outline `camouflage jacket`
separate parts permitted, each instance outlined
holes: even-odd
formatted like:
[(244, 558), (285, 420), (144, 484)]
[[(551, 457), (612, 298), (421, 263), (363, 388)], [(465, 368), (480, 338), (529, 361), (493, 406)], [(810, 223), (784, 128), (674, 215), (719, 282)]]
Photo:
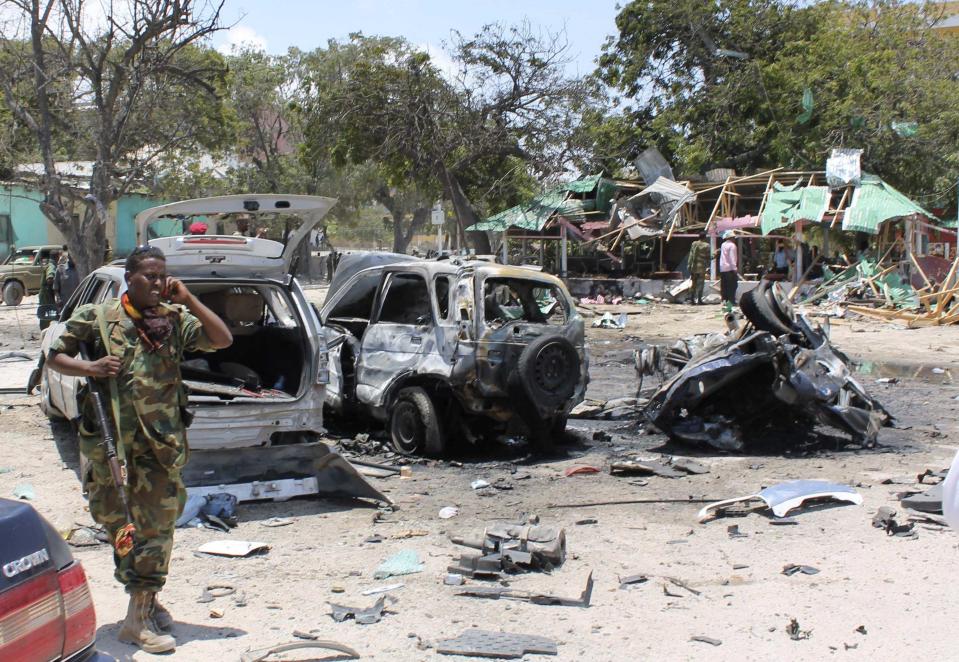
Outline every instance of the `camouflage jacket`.
[[(102, 304), (90, 304), (78, 307), (66, 324), (66, 330), (50, 345), (50, 351), (75, 356), (79, 351), (79, 342), (86, 342), (93, 360), (106, 356), (98, 316), (102, 314), (109, 343), (109, 354), (121, 359), (122, 366), (113, 389), (106, 378), (96, 380), (105, 401), (111, 403), (110, 411), (117, 429), (117, 446), (121, 456), (138, 451), (135, 440), (139, 430), (162, 465), (169, 467), (179, 467), (186, 463), (187, 455), (186, 431), (181, 410), (187, 403), (179, 366), (185, 352), (208, 352), (215, 351), (199, 320), (180, 306), (169, 306), (174, 316), (174, 328), (167, 343), (154, 352), (149, 352), (140, 340), (133, 322), (121, 306), (119, 298)], [(87, 393), (82, 408), (81, 434), (96, 434), (96, 420), (92, 400)]]
[(708, 244), (701, 240), (697, 240), (692, 243), (689, 253), (688, 260), (688, 268), (691, 274), (701, 274), (706, 272), (710, 257), (710, 248)]

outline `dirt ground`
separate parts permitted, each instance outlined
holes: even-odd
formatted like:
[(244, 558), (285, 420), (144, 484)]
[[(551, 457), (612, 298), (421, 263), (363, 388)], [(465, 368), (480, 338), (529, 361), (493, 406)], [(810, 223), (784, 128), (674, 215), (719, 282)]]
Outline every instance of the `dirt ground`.
[[(746, 660), (791, 659), (951, 659), (959, 642), (954, 626), (959, 594), (952, 586), (959, 540), (954, 532), (920, 524), (917, 539), (893, 538), (870, 524), (879, 506), (898, 507), (896, 494), (910, 486), (881, 482), (947, 467), (956, 450), (959, 360), (959, 328), (906, 329), (870, 321), (835, 320), (832, 324), (832, 342), (863, 365), (863, 383), (898, 417), (897, 427), (881, 431), (878, 449), (862, 450), (826, 437), (787, 453), (735, 455), (669, 444), (664, 437), (638, 432), (634, 422), (570, 421), (571, 441), (549, 458), (531, 458), (521, 449), (501, 448), (448, 461), (413, 464), (411, 478), (370, 479), (397, 503), (391, 514), (359, 501), (302, 499), (240, 506), (240, 526), (229, 535), (203, 529), (178, 530), (170, 579), (161, 597), (176, 617), (177, 660), (236, 660), (243, 652), (293, 640), (294, 629), (354, 647), (367, 660), (468, 659), (437, 655), (434, 644), (473, 627), (548, 636), (559, 644), (557, 660), (689, 659)], [(595, 585), (589, 609), (459, 597), (442, 581), (448, 567), (464, 549), (450, 543), (449, 536), (477, 533), (494, 520), (522, 520), (532, 515), (566, 530), (570, 557), (554, 573), (511, 576), (510, 587), (578, 597), (591, 571)], [(36, 490), (35, 507), (62, 531), (91, 521), (78, 485), (75, 443), (67, 425), (51, 425), (38, 409), (36, 397), (0, 394), (0, 425), (4, 431), (0, 496), (10, 496), (17, 485), (28, 481)], [(636, 386), (629, 353), (637, 341), (658, 342), (723, 328), (718, 306), (657, 305), (593, 307), (630, 313), (627, 330), (590, 330), (591, 399), (634, 395)], [(775, 526), (761, 513), (697, 524), (698, 503), (649, 503), (564, 507), (590, 501), (719, 499), (748, 494), (783, 480), (823, 478), (855, 486), (864, 505), (807, 509), (796, 514), (796, 525)], [(99, 648), (122, 660), (152, 657), (115, 640), (127, 601), (114, 579), (108, 546), (75, 549), (89, 576), (97, 611)], [(668, 455), (692, 456), (709, 467), (711, 473), (678, 479), (613, 477), (607, 470), (610, 459), (629, 450), (653, 458)], [(361, 591), (401, 581), (381, 623), (365, 626), (332, 621), (327, 602), (367, 607), (377, 598)], [(20, 309), (0, 308), (0, 351), (38, 351), (29, 299)], [(261, 541), (272, 547), (265, 556), (237, 560), (194, 556), (199, 544), (218, 539)], [(400, 550), (414, 550), (426, 566), (422, 573), (374, 581), (376, 565)], [(30, 368), (29, 362), (0, 361), (0, 386), (21, 386)], [(235, 595), (197, 604), (202, 589), (210, 583), (232, 583), (246, 606), (238, 606)], [(503, 480), (510, 488), (483, 497), (469, 486), (474, 479)], [(815, 566), (819, 574), (784, 576), (781, 569), (791, 563)], [(600, 473), (565, 478), (564, 470), (582, 464), (599, 467)], [(646, 574), (648, 581), (620, 590), (619, 577)], [(263, 524), (276, 515), (296, 520), (290, 527), (270, 528)], [(281, 659), (324, 659), (321, 651), (301, 651)], [(808, 637), (793, 640), (786, 630), (793, 618)], [(443, 506), (457, 506), (459, 515), (446, 521), (437, 516)], [(897, 384), (875, 384), (879, 376), (899, 376)], [(720, 646), (690, 640), (695, 636), (712, 637)], [(728, 526), (737, 524), (744, 537), (730, 537)], [(609, 441), (592, 440), (599, 429), (609, 432)], [(686, 583), (695, 593), (668, 582), (670, 576)]]

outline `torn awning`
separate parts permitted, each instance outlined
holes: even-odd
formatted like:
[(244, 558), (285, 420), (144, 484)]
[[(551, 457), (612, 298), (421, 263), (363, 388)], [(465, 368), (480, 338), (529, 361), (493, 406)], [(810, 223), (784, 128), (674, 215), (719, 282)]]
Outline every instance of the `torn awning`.
[(518, 228), (531, 231), (541, 231), (551, 216), (562, 207), (567, 198), (567, 190), (557, 189), (545, 193), (534, 198), (530, 203), (513, 207), (505, 210), (467, 228), (467, 232), (480, 231), (493, 231), (502, 232), (510, 228)]
[[(595, 212), (603, 214), (608, 213), (611, 200), (616, 190), (614, 182), (597, 175), (591, 175), (566, 184), (537, 196), (529, 202), (505, 210), (467, 228), (466, 231), (488, 231), (503, 232), (510, 228), (516, 228), (529, 231), (541, 231), (552, 216), (556, 213), (578, 220), (582, 219)], [(593, 197), (582, 197), (593, 192)]]
[(824, 186), (801, 186), (801, 181), (789, 186), (776, 182), (767, 192), (766, 202), (762, 212), (761, 223), (763, 234), (769, 234), (773, 231), (789, 226), (799, 221), (820, 222), (828, 209), (830, 198), (829, 188)]
[(878, 234), (880, 226), (883, 222), (896, 218), (915, 215), (921, 215), (931, 219), (936, 218), (903, 194), (885, 182), (877, 176), (863, 173), (860, 185), (854, 191), (850, 205), (843, 215), (842, 229), (849, 231), (857, 231)]

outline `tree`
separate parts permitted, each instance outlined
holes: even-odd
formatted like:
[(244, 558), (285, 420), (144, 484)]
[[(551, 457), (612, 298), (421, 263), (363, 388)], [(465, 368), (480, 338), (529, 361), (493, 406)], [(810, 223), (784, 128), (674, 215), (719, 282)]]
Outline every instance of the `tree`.
[[(83, 274), (102, 264), (109, 204), (142, 181), (162, 156), (179, 151), (212, 149), (229, 139), (232, 123), (222, 102), (226, 70), (222, 57), (199, 43), (218, 29), (221, 3), (209, 4), (192, 0), (130, 0), (120, 8), (109, 2), (102, 20), (97, 20), (84, 0), (6, 0), (12, 11), (3, 32), (7, 37), (0, 45), (4, 67), (0, 68), (0, 87), (6, 107), (32, 134), (43, 169), (40, 186), (45, 197), (40, 208), (66, 238), (73, 259)], [(58, 131), (84, 136), (74, 154), (85, 153), (94, 163), (85, 192), (66, 185), (56, 167)]]
[(806, 169), (821, 168), (832, 147), (862, 147), (864, 168), (911, 192), (933, 196), (954, 183), (959, 173), (957, 106), (959, 99), (959, 42), (930, 29), (942, 12), (933, 5), (882, 0), (803, 3), (786, 0), (719, 0), (707, 3), (690, 0), (653, 0), (626, 4), (617, 17), (618, 34), (606, 43), (597, 75), (624, 97), (621, 109), (610, 117), (594, 118), (593, 131), (601, 135), (607, 122), (617, 125), (631, 159), (650, 144), (657, 146), (685, 172), (695, 172), (718, 165), (746, 171), (779, 165)]
[[(471, 196), (514, 180), (503, 175), (514, 170), (517, 162), (546, 178), (561, 171), (569, 163), (568, 140), (577, 121), (571, 100), (582, 96), (586, 85), (564, 75), (566, 43), (557, 35), (535, 33), (528, 25), (511, 28), (493, 25), (469, 39), (455, 33), (451, 52), (458, 71), (449, 79), (443, 77), (426, 54), (397, 38), (370, 38), (355, 33), (347, 44), (330, 43), (331, 53), (348, 53), (321, 83), (311, 81), (312, 99), (308, 107), (307, 154), (324, 158), (328, 153), (335, 163), (376, 162), (391, 183), (412, 182), (420, 189), (437, 188), (454, 206), (461, 241), (466, 239), (465, 228), (480, 220)], [(490, 251), (486, 233), (472, 233), (471, 242), (481, 253)]]

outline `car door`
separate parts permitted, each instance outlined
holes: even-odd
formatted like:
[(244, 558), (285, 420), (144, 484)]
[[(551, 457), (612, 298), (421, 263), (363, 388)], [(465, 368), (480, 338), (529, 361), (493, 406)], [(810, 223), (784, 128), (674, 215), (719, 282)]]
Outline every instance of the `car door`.
[(423, 275), (412, 272), (389, 272), (384, 277), (373, 318), (362, 339), (360, 357), (357, 367), (357, 399), (369, 405), (380, 406), (387, 387), (398, 377), (415, 371), (425, 356), (436, 349), (434, 322), (428, 284)]
[[(116, 296), (119, 291), (119, 283), (106, 274), (93, 274), (88, 279), (88, 283), (78, 288), (79, 297), (76, 293), (71, 300), (74, 304), (74, 308), (65, 307), (58, 323), (51, 334), (50, 344), (66, 330), (66, 322), (77, 306), (89, 303), (97, 304)], [(78, 395), (83, 382), (83, 377), (68, 376), (52, 370), (48, 370), (51, 387), (51, 401), (58, 410), (71, 420), (79, 417), (80, 413)]]

